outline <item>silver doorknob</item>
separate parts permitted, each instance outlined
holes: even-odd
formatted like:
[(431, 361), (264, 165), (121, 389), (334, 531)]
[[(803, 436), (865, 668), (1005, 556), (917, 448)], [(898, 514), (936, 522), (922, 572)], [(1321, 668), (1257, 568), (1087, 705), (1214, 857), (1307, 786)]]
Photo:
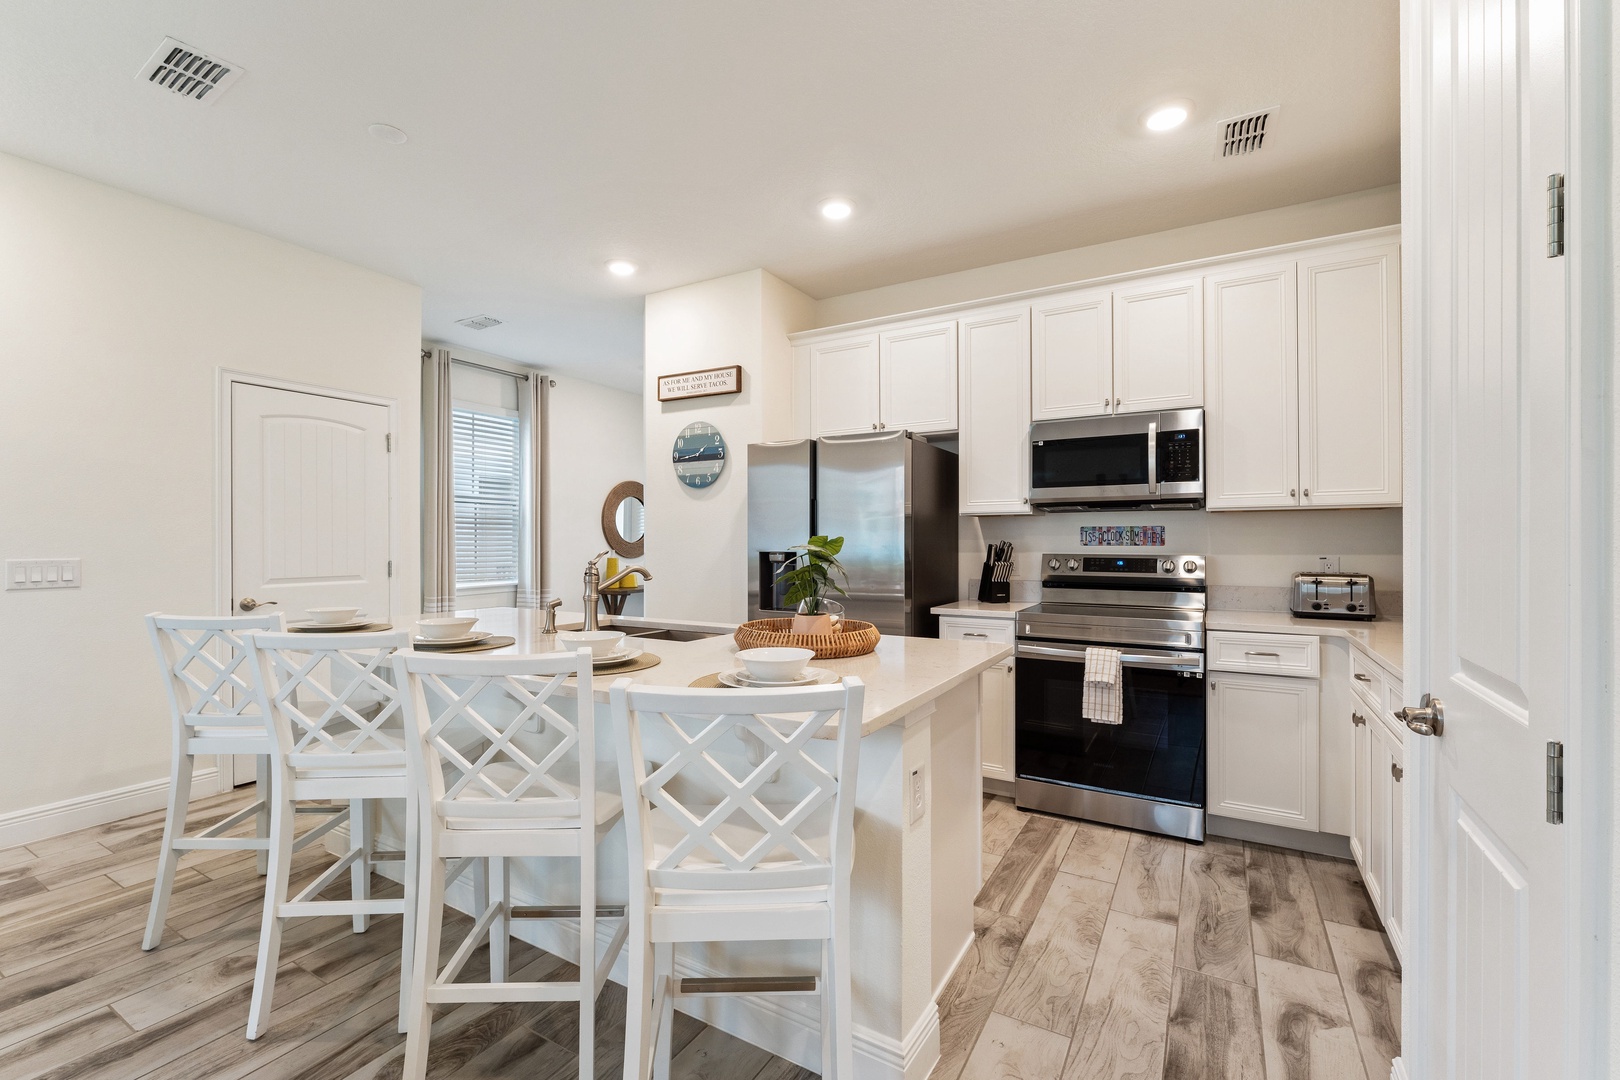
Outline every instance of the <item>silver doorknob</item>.
[(239, 610), (246, 612), (250, 612), (259, 607), (266, 606), (274, 606), (278, 603), (274, 601), (264, 602), (257, 601), (250, 597), (244, 597), (238, 604)]
[(1444, 717), (1443, 704), (1439, 699), (1432, 698), (1430, 694), (1424, 694), (1419, 706), (1403, 708), (1393, 715), (1400, 720), (1412, 731), (1421, 736), (1438, 736), (1442, 734)]

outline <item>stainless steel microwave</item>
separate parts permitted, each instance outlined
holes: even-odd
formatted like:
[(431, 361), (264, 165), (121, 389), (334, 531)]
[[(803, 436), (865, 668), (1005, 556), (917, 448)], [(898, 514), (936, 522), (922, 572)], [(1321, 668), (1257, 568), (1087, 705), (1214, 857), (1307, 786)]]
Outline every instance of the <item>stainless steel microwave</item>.
[(1182, 410), (1040, 422), (1031, 425), (1030, 505), (1049, 511), (1072, 511), (1099, 508), (1145, 507), (1194, 508), (1202, 507), (1205, 493), (1203, 409)]

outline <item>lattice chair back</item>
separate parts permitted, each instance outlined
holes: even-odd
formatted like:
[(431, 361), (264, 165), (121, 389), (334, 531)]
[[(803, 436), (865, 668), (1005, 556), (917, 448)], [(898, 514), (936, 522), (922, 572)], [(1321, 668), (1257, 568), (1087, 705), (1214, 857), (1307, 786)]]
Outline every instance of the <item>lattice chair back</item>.
[[(857, 678), (845, 678), (841, 685), (755, 691), (645, 688), (620, 679), (611, 689), (610, 698), (626, 805), (627, 842), (633, 866), (645, 867), (647, 887), (664, 890), (774, 890), (837, 886), (852, 864), (853, 812), (864, 686)], [(833, 738), (816, 740), (836, 723)]]
[(409, 646), (409, 631), (370, 633), (322, 634), (260, 632), (244, 636), (260, 691), (264, 697), (279, 750), (293, 769), (405, 768), (406, 760), (401, 728), (401, 696), (393, 683), (392, 655)]
[(243, 634), (256, 631), (282, 631), (284, 618), (280, 613), (233, 617), (188, 617), (153, 613), (145, 616), (149, 634), (163, 672), (171, 713), (182, 737), (191, 737), (200, 729), (234, 729), (229, 734), (245, 737), (268, 736), (261, 700), (255, 685)]
[[(596, 819), (595, 761), (596, 747), (591, 653), (583, 650), (542, 655), (489, 657), (398, 654), (393, 661), (397, 684), (403, 689), (411, 773), (418, 790), (447, 826), (467, 828), (512, 827), (565, 828)], [(575, 678), (573, 717), (558, 709), (558, 693), (568, 678)], [(526, 731), (527, 750), (517, 744), (516, 737)]]

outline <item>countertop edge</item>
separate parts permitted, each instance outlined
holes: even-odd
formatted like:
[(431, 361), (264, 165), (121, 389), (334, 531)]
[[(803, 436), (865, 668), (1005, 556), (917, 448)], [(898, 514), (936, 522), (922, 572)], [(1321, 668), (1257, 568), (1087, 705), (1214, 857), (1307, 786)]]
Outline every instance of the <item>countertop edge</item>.
[(1209, 609), (1206, 613), (1206, 630), (1263, 633), (1292, 633), (1325, 638), (1337, 638), (1345, 640), (1394, 678), (1404, 682), (1402, 660), (1381, 653), (1367, 638), (1380, 627), (1394, 629), (1404, 636), (1403, 620), (1383, 617), (1369, 622), (1339, 623), (1316, 619), (1300, 619), (1287, 612)]
[(990, 645), (995, 651), (989, 657), (910, 697), (882, 713), (863, 721), (861, 737), (864, 738), (912, 713), (921, 705), (940, 697), (1013, 655), (1014, 649), (1009, 645)]

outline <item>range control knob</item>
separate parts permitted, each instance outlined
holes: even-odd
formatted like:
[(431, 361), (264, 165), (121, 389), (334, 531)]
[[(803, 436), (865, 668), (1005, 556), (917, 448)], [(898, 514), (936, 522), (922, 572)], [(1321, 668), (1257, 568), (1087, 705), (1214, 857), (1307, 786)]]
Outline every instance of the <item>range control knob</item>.
[(1060, 566), (1060, 560), (1054, 558), (1049, 560), (1048, 565), (1049, 569), (1053, 571), (1059, 570)]
[(1197, 563), (1193, 560), (1188, 560), (1183, 563), (1183, 569), (1185, 573), (1190, 574), (1194, 573), (1197, 568)]
[(1066, 563), (1066, 568), (1070, 571), (1077, 571), (1081, 565), (1076, 559), (1069, 559)]
[(1162, 565), (1162, 568), (1165, 573), (1172, 573), (1175, 571), (1176, 565), (1173, 560), (1165, 560)]

